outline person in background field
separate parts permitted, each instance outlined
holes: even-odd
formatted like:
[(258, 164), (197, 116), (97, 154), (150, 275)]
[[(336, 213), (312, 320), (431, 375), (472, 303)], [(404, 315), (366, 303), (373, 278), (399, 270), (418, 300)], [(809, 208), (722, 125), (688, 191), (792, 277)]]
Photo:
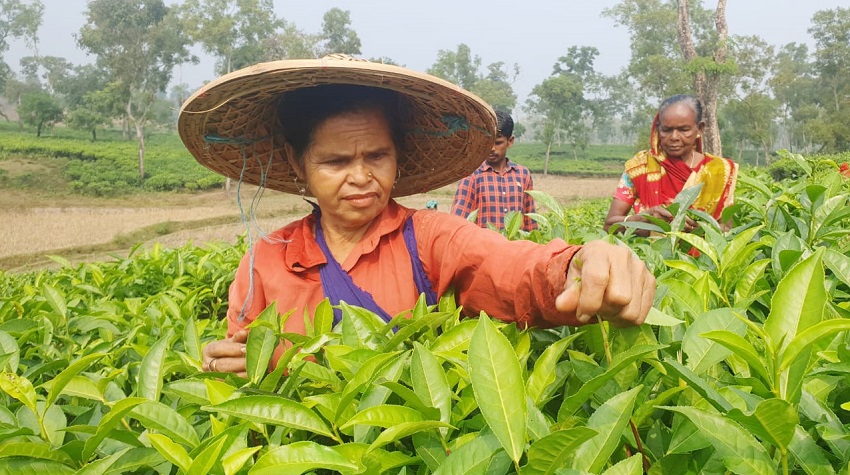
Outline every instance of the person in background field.
[[(477, 316), (481, 310), (496, 318), (525, 326), (583, 325), (599, 317), (619, 326), (642, 324), (652, 306), (656, 281), (641, 260), (626, 247), (595, 241), (578, 247), (556, 239), (545, 245), (525, 240), (513, 241), (458, 217), (432, 210), (406, 208), (392, 199), (445, 186), (468, 174), (492, 145), (496, 127), (495, 114), (481, 99), (438, 78), (402, 68), (337, 55), (315, 60), (292, 60), (263, 63), (231, 73), (202, 87), (182, 105), (177, 128), (186, 147), (201, 164), (241, 181), (314, 199), (312, 213), (253, 243), (240, 263), (230, 288), (226, 338), (208, 343), (203, 350), (203, 370), (245, 374), (248, 326), (269, 305), (276, 302), (278, 313), (298, 316), (284, 321), (283, 333), (305, 334), (304, 314), (311, 316), (326, 297), (334, 306), (342, 302), (369, 309), (385, 321), (414, 307), (422, 294), (430, 306), (451, 288), (465, 316)], [(277, 346), (273, 364), (277, 362), (289, 342)], [(342, 319), (338, 307), (334, 312), (335, 324)]]
[[(671, 222), (674, 215), (666, 208), (684, 188), (702, 184), (702, 189), (692, 207), (706, 212), (719, 221), (723, 210), (733, 203), (738, 167), (733, 161), (702, 152), (702, 137), (705, 125), (702, 117), (702, 105), (696, 97), (688, 95), (675, 95), (663, 101), (653, 121), (650, 140), (650, 149), (639, 152), (625, 163), (625, 171), (615, 192), (604, 226), (606, 232), (614, 224), (630, 221), (649, 222), (649, 216)], [(684, 231), (691, 232), (697, 227), (696, 222), (687, 217)], [(649, 235), (647, 230), (635, 230), (638, 235)], [(620, 226), (616, 231), (624, 231), (624, 227)]]
[(497, 111), (497, 135), (488, 157), (473, 173), (460, 181), (452, 203), (451, 214), (467, 218), (473, 211), (478, 210), (475, 223), (483, 228), (492, 223), (497, 229), (503, 229), (505, 215), (510, 211), (516, 211), (523, 214), (523, 230), (530, 231), (537, 228), (537, 223), (525, 214), (535, 212), (535, 204), (533, 198), (524, 191), (533, 190), (533, 180), (530, 171), (524, 166), (511, 162), (507, 157), (507, 151), (513, 145), (514, 139), (513, 133), (514, 123), (510, 115), (502, 111)]

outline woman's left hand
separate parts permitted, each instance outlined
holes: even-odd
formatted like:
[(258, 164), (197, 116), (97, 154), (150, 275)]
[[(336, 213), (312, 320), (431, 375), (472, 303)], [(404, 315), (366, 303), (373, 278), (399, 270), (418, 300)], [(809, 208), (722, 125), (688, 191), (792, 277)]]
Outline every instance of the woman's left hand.
[(215, 372), (231, 372), (243, 377), (247, 377), (246, 366), (246, 345), (249, 331), (246, 329), (240, 329), (234, 333), (234, 335), (228, 338), (211, 342), (204, 347), (203, 352), (203, 370)]
[(639, 258), (627, 247), (617, 246), (601, 241), (594, 241), (585, 245), (573, 256), (567, 271), (567, 280), (564, 291), (556, 298), (555, 306), (560, 312), (574, 313), (579, 323), (588, 323), (596, 314), (616, 326), (639, 325), (643, 323), (653, 303), (656, 283), (654, 277)]

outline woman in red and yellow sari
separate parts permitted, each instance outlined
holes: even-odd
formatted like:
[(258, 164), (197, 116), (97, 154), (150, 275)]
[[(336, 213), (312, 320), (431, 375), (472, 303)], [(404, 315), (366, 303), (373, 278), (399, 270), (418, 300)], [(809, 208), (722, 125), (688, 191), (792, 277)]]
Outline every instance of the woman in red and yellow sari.
[[(705, 125), (702, 119), (702, 106), (697, 98), (687, 95), (676, 95), (665, 100), (661, 105), (653, 123), (650, 149), (639, 152), (625, 163), (625, 171), (616, 191), (605, 222), (605, 231), (614, 224), (626, 221), (639, 221), (648, 222), (647, 215), (671, 222), (674, 216), (665, 208), (682, 189), (702, 183), (701, 193), (691, 207), (705, 211), (719, 221), (723, 209), (733, 203), (738, 166), (730, 160), (704, 153), (702, 149), (702, 135)], [(698, 225), (688, 217), (684, 231), (693, 231)], [(637, 234), (646, 235), (647, 231), (637, 230)], [(629, 215), (631, 208), (635, 214)]]

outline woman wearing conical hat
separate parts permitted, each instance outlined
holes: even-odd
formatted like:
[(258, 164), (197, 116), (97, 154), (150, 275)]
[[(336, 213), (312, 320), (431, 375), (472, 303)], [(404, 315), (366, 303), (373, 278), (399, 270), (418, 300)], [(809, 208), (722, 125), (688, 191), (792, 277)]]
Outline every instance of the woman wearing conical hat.
[(188, 99), (181, 110), (178, 128), (185, 145), (201, 164), (241, 182), (304, 196), (313, 203), (314, 212), (255, 242), (240, 264), (230, 289), (227, 338), (207, 345), (203, 351), (206, 370), (245, 373), (246, 326), (274, 301), (280, 313), (293, 312), (294, 317), (286, 320), (284, 333), (305, 333), (304, 311), (310, 316), (324, 298), (366, 308), (387, 319), (413, 307), (422, 293), (430, 304), (452, 287), (465, 315), (476, 316), (481, 310), (501, 320), (545, 327), (586, 324), (596, 314), (617, 325), (642, 324), (653, 302), (655, 281), (642, 262), (627, 249), (596, 241), (576, 247), (557, 239), (543, 246), (529, 241), (514, 241), (455, 216), (431, 210), (412, 210), (397, 204), (393, 198), (431, 190), (455, 182), (475, 169), (494, 141), (495, 113), (477, 97), (448, 82), (404, 68), (330, 56), (320, 60), (289, 60), (261, 64), (226, 75), (208, 84)]

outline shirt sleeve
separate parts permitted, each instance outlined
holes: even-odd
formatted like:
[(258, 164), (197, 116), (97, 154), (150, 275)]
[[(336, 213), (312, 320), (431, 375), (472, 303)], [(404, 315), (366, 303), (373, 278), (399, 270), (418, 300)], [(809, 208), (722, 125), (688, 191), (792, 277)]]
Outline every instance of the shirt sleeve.
[[(534, 199), (530, 194), (523, 192), (523, 230), (530, 231), (538, 228), (537, 222), (525, 215), (529, 213), (536, 213), (536, 207)], [(530, 172), (527, 172), (526, 183), (524, 187), (524, 191), (533, 190), (533, 178)]]
[(463, 306), (465, 315), (474, 316), (483, 311), (492, 317), (526, 326), (548, 327), (579, 324), (574, 313), (563, 313), (555, 310), (555, 300), (565, 287), (567, 265), (581, 246), (571, 246), (558, 238), (545, 245), (525, 240), (509, 241), (500, 234), (448, 214), (432, 213), (415, 213), (414, 218), (418, 249), (423, 266), (438, 296), (453, 288), (459, 304)]
[(471, 176), (467, 176), (460, 181), (453, 199), (451, 210), (451, 214), (465, 218), (473, 211), (473, 204), (475, 201), (475, 190), (473, 184), (473, 180)]

